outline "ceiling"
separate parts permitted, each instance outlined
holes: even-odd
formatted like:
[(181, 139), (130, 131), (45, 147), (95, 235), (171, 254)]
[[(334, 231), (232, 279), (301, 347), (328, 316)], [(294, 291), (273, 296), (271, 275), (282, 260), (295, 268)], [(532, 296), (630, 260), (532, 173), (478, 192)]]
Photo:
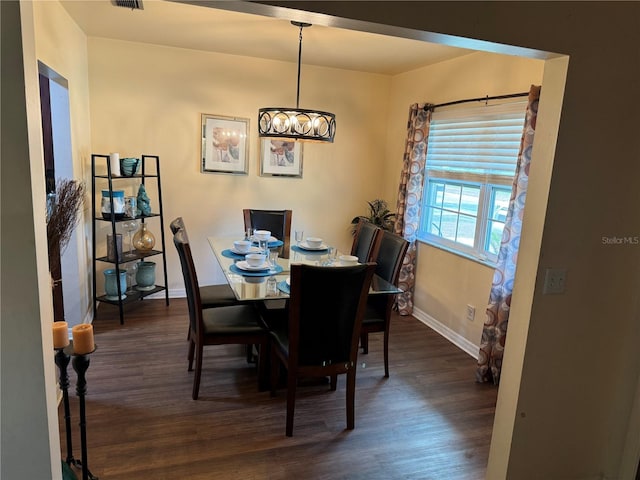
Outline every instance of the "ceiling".
[[(99, 37), (237, 55), (292, 62), (297, 62), (298, 50), (298, 27), (292, 26), (289, 20), (161, 0), (142, 0), (143, 10), (134, 10), (115, 6), (111, 0), (62, 0), (62, 5), (85, 33), (91, 37)], [(390, 75), (397, 74), (471, 53), (473, 51), (403, 38), (323, 26), (315, 25), (303, 31), (302, 63), (313, 65)]]

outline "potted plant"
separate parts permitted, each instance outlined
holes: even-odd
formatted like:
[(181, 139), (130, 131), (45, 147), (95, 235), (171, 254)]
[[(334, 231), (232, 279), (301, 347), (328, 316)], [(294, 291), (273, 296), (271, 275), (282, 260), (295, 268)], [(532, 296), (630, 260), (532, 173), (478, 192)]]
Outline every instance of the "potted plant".
[(384, 230), (392, 232), (394, 229), (396, 214), (390, 211), (386, 201), (381, 199), (375, 199), (375, 200), (368, 202), (369, 210), (368, 215), (363, 215), (357, 216), (351, 221), (352, 227), (352, 233), (355, 233), (355, 227), (361, 219), (368, 221), (378, 226)]

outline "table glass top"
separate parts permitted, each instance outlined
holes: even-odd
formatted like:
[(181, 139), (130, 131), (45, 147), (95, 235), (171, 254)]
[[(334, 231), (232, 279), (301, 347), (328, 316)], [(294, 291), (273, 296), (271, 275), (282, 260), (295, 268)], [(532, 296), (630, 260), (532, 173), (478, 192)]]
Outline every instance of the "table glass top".
[[(293, 244), (290, 248), (288, 258), (278, 258), (278, 267), (277, 272), (246, 270), (246, 265), (242, 263), (243, 257), (233, 252), (233, 242), (239, 238), (225, 237), (209, 237), (208, 240), (211, 248), (238, 300), (249, 300), (284, 299), (289, 298), (287, 284), (289, 277), (291, 263), (297, 263), (315, 265), (328, 265), (328, 250), (314, 251), (306, 251)], [(383, 294), (402, 293), (397, 287), (374, 274), (369, 294)], [(342, 255), (339, 251), (337, 256)]]

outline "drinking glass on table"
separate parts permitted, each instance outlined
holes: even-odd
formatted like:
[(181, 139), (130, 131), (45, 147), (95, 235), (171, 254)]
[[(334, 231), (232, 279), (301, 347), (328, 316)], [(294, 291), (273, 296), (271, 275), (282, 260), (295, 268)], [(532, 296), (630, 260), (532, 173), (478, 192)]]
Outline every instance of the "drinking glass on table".
[(253, 232), (254, 229), (250, 227), (246, 229), (245, 236), (245, 240), (251, 241), (252, 240)]
[(268, 256), (269, 254), (268, 240), (259, 240), (258, 245), (259, 248), (261, 252)]
[(302, 230), (295, 230), (295, 236), (296, 244), (299, 245), (302, 241), (304, 238), (304, 231)]
[(276, 271), (276, 268), (278, 264), (278, 260), (279, 254), (278, 250), (274, 250), (270, 251), (268, 256), (270, 268), (270, 272), (273, 273)]
[(328, 265), (333, 265), (336, 261), (337, 257), (337, 253), (338, 251), (336, 247), (330, 246), (327, 249), (327, 259)]

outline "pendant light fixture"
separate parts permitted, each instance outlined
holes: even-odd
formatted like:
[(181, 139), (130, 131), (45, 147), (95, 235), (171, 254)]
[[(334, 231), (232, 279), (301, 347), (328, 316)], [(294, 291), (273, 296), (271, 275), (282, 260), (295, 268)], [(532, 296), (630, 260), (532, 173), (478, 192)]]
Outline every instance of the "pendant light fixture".
[(300, 27), (299, 40), (297, 86), (296, 107), (269, 107), (259, 109), (258, 120), (259, 136), (292, 140), (300, 140), (326, 142), (332, 143), (334, 139), (336, 123), (334, 114), (325, 111), (303, 109), (299, 108), (300, 82), (301, 57), (302, 49), (302, 34), (303, 28), (311, 26), (311, 24), (291, 21), (292, 25)]

